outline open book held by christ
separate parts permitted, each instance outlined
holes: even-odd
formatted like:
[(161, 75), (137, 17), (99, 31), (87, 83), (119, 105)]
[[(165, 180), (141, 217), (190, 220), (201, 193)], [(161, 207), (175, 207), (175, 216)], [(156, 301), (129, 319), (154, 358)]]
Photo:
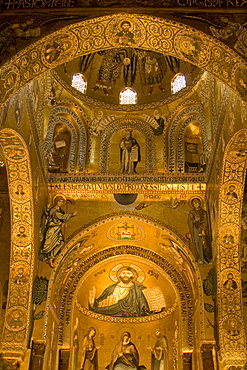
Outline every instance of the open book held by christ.
[(143, 289), (142, 291), (148, 303), (149, 308), (151, 312), (160, 312), (167, 307), (166, 306), (166, 305), (164, 297), (162, 292), (159, 286), (153, 286), (155, 287)]

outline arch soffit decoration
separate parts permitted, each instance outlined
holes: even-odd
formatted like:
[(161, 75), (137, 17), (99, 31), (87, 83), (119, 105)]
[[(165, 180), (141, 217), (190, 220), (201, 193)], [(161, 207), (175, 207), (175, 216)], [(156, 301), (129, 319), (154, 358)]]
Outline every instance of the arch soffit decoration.
[[(147, 217), (143, 218), (139, 216), (129, 213), (117, 213), (107, 217), (103, 217), (90, 223), (74, 234), (65, 246), (55, 262), (55, 268), (52, 272), (49, 283), (43, 336), (45, 340), (47, 336), (47, 328), (49, 309), (51, 303), (55, 296), (62, 297), (60, 303), (56, 304), (57, 310), (57, 315), (60, 316), (60, 341), (62, 341), (63, 335), (63, 322), (70, 319), (73, 299), (77, 286), (84, 275), (86, 273), (98, 263), (114, 256), (119, 256), (123, 255), (127, 252), (130, 256), (134, 255), (149, 260), (154, 263), (168, 275), (176, 288), (181, 300), (184, 293), (181, 289), (181, 285), (187, 289), (183, 312), (183, 317), (186, 317), (185, 325), (189, 331), (186, 343), (193, 348), (193, 333), (192, 320), (193, 305), (190, 304), (194, 298), (193, 292), (200, 302), (197, 304), (202, 304), (203, 293), (201, 277), (199, 270), (190, 251), (181, 238), (164, 224)], [(194, 293), (192, 290), (192, 283), (190, 284), (187, 276), (186, 280), (182, 273), (175, 269), (163, 254), (144, 248), (138, 247), (138, 241), (134, 242), (132, 241), (131, 245), (126, 245), (126, 240), (116, 243), (110, 242), (106, 249), (99, 248), (92, 253), (93, 249), (90, 239), (90, 234), (94, 233), (99, 228), (104, 227), (107, 222), (122, 222), (127, 220), (141, 224), (148, 224), (153, 227), (167, 233), (176, 243), (182, 256), (187, 260), (186, 269), (189, 265), (191, 275), (193, 273), (196, 290)], [(204, 313), (202, 309), (200, 312), (200, 332), (203, 339), (204, 337)], [(64, 279), (63, 274), (68, 264), (72, 267), (68, 275)], [(80, 257), (80, 260), (76, 257), (75, 248)], [(76, 261), (73, 265), (71, 262), (71, 257)], [(86, 246), (87, 242), (90, 245)]]
[(134, 119), (119, 119), (121, 120), (116, 120), (112, 122), (107, 127), (104, 133), (101, 141), (100, 154), (100, 170), (104, 173), (108, 172), (109, 166), (110, 144), (113, 134), (119, 130), (124, 129), (122, 130), (129, 128), (140, 131), (143, 135), (145, 139), (146, 145), (145, 151), (146, 153), (146, 172), (151, 173), (155, 170), (155, 159), (154, 140), (151, 128), (146, 125), (142, 120)]
[[(223, 365), (245, 365), (247, 354), (246, 350), (247, 346), (244, 325), (243, 306), (242, 299), (241, 266), (241, 235), (240, 230), (241, 226), (242, 204), (247, 164), (247, 130), (244, 129), (237, 132), (231, 139), (227, 145), (224, 156), (221, 178), (219, 209), (217, 250), (220, 257), (217, 261), (218, 280), (217, 284), (219, 328), (220, 349)], [(236, 289), (230, 291), (225, 289), (224, 283), (227, 281), (229, 272), (231, 273), (236, 284)], [(235, 190), (237, 197), (232, 200), (227, 197), (227, 193), (231, 185), (235, 186)], [(223, 302), (240, 302), (234, 306), (234, 311), (229, 309), (228, 305)], [(224, 236), (228, 235), (230, 232), (232, 241), (230, 244), (225, 242)], [(234, 325), (234, 330), (230, 330), (231, 325)]]
[[(238, 83), (239, 79), (246, 80), (247, 68), (245, 61), (230, 48), (218, 40), (202, 32), (183, 24), (177, 22), (144, 15), (124, 14), (114, 14), (84, 21), (70, 25), (45, 37), (18, 53), (0, 68), (0, 78), (4, 83), (2, 84), (0, 105), (6, 101), (34, 78), (42, 73), (76, 57), (85, 54), (116, 47), (122, 47), (116, 36), (119, 31), (119, 25), (126, 17), (131, 23), (134, 40), (133, 46), (160, 52), (180, 58), (208, 71), (213, 74), (240, 94), (243, 100), (247, 100), (245, 92)], [(61, 47), (55, 58), (49, 59), (47, 49), (56, 43)]]
[[(17, 132), (12, 129), (2, 129), (0, 132), (0, 145), (5, 158), (5, 162), (8, 176), (8, 186), (10, 198), (11, 220), (11, 231), (12, 229), (9, 284), (7, 304), (2, 339), (2, 349), (8, 358), (8, 352), (12, 353), (14, 351), (22, 356), (27, 348), (30, 322), (31, 303), (34, 260), (34, 250), (33, 252), (34, 238), (33, 230), (34, 224), (33, 201), (33, 195), (31, 169), (29, 154), (27, 146), (24, 140)], [(22, 273), (24, 277), (21, 296), (19, 293), (18, 279), (16, 279), (19, 269), (22, 269)]]

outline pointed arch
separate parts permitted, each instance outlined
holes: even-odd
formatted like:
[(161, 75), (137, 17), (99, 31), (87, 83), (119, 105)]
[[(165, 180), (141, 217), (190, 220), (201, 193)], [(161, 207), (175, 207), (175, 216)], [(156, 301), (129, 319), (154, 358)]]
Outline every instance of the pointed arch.
[[(86, 129), (83, 121), (79, 117), (74, 110), (70, 108), (65, 105), (59, 105), (52, 109), (52, 110), (48, 126), (48, 130), (45, 144), (44, 145), (44, 151), (46, 155), (49, 152), (52, 146), (53, 135), (55, 126), (57, 123), (61, 122), (68, 126), (72, 133), (72, 139), (70, 155), (70, 171), (74, 171), (77, 166), (77, 160), (78, 162), (78, 167), (79, 171), (83, 171), (85, 165), (85, 161), (87, 144), (87, 138)], [(79, 155), (78, 159), (76, 158), (77, 148), (79, 145)], [(73, 119), (72, 124), (68, 117), (68, 116)], [(77, 131), (77, 130), (79, 131), (79, 136)]]
[[(189, 249), (177, 234), (164, 224), (148, 217), (142, 217), (138, 214), (123, 212), (102, 217), (85, 226), (74, 234), (56, 259), (55, 266), (50, 278), (44, 328), (43, 339), (48, 340), (49, 332), (46, 325), (51, 325), (50, 315), (59, 323), (59, 343), (64, 345), (68, 338), (69, 323), (72, 319), (72, 312), (78, 286), (85, 276), (102, 263), (120, 258), (137, 258), (146, 260), (148, 264), (155, 266), (168, 277), (176, 289), (181, 306), (181, 321), (180, 326), (182, 337), (182, 349), (193, 349), (197, 340), (194, 336), (194, 326), (197, 326), (202, 340), (204, 337), (204, 313), (201, 309), (203, 296), (201, 277), (193, 256)], [(169, 314), (169, 310), (152, 317), (141, 317), (136, 319), (105, 317), (93, 313), (77, 304), (77, 308), (82, 309), (85, 316), (105, 322), (130, 322), (143, 323), (163, 319)], [(112, 233), (118, 223), (128, 222), (139, 229), (137, 240), (126, 245), (126, 240), (116, 242)], [(161, 244), (151, 238), (152, 232), (143, 232), (145, 227), (155, 230), (159, 230), (163, 235)], [(92, 235), (96, 232), (103, 236), (107, 234), (107, 242), (104, 242), (104, 247), (95, 245)], [(178, 269), (174, 265), (173, 253), (181, 255), (184, 266)], [(164, 235), (171, 241), (169, 253), (164, 242)], [(200, 318), (197, 323), (193, 322), (194, 312), (197, 308)], [(148, 248), (139, 245), (138, 240), (144, 241), (148, 237)]]
[[(185, 102), (183, 105), (178, 107), (177, 110), (173, 116), (172, 122), (168, 131), (168, 171), (172, 173), (182, 172), (183, 174), (185, 171), (185, 155), (184, 136), (186, 128), (191, 122), (196, 121), (200, 123), (202, 130), (203, 147), (206, 153), (210, 150), (209, 144), (208, 142), (203, 110), (201, 106), (194, 102)], [(177, 153), (175, 149), (176, 143), (178, 148)]]
[(107, 173), (109, 168), (109, 163), (110, 145), (113, 134), (119, 130), (129, 128), (140, 131), (143, 135), (145, 139), (146, 143), (146, 149), (145, 147), (146, 155), (146, 160), (145, 167), (147, 173), (152, 173), (155, 169), (155, 157), (154, 142), (153, 133), (150, 127), (146, 127), (141, 120), (133, 119), (123, 119), (117, 120), (112, 121), (106, 129), (102, 137), (100, 149), (100, 171), (103, 173)]
[[(213, 74), (234, 90), (246, 101), (247, 97), (239, 81), (246, 81), (247, 71), (246, 62), (234, 51), (218, 40), (187, 25), (182, 24), (175, 21), (167, 20), (152, 16), (120, 13), (91, 19), (67, 26), (47, 36), (32, 44), (14, 56), (0, 68), (1, 92), (0, 104), (2, 104), (38, 75), (78, 56), (102, 50), (106, 50), (112, 47), (121, 47), (117, 38), (118, 26), (126, 17), (131, 24), (133, 35), (133, 46), (149, 50), (158, 51), (187, 61)], [(50, 57), (50, 49), (56, 45), (60, 45), (59, 51), (55, 53), (54, 57)]]

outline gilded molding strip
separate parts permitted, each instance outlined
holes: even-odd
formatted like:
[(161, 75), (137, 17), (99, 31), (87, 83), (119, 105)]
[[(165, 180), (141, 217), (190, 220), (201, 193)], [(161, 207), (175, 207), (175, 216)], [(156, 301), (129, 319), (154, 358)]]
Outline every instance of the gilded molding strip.
[(2, 349), (5, 353), (5, 357), (12, 356), (13, 351), (16, 357), (21, 357), (27, 348), (30, 321), (32, 290), (33, 268), (33, 244), (34, 242), (33, 229), (34, 224), (33, 219), (32, 177), (28, 150), (24, 141), (13, 129), (4, 129), (0, 131), (0, 144), (2, 147), (5, 158), (8, 177), (8, 183), (10, 199), (11, 219), (11, 227), (12, 231), (11, 240), (11, 248), (10, 267), (8, 296), (3, 333), (2, 344)]
[(76, 183), (70, 182), (72, 183), (49, 183), (48, 186), (49, 193), (54, 195), (62, 192), (65, 196), (72, 197), (76, 199), (88, 197), (89, 200), (92, 194), (96, 196), (100, 194), (104, 195), (116, 193), (120, 193), (157, 194), (176, 194), (180, 193), (187, 194), (200, 194), (204, 195), (206, 190), (206, 183), (192, 183), (188, 184), (180, 183), (173, 184), (161, 183), (151, 183), (147, 184), (131, 183), (109, 183)]
[[(247, 130), (242, 130), (237, 132), (228, 144), (225, 154), (222, 172), (220, 195), (218, 230), (218, 256), (217, 260), (218, 284), (218, 306), (220, 353), (221, 360), (224, 366), (231, 365), (239, 365), (244, 366), (247, 358), (247, 350), (246, 337), (244, 325), (241, 280), (241, 262), (240, 237), (241, 225), (242, 203), (245, 180), (247, 157)], [(230, 186), (234, 186), (236, 196), (233, 198), (228, 196)], [(229, 277), (235, 281), (234, 289), (229, 289), (227, 284)]]

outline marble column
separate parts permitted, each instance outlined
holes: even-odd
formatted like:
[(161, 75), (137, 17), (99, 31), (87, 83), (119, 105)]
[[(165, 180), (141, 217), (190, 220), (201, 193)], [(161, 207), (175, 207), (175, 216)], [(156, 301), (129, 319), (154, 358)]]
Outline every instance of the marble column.
[(190, 352), (184, 352), (183, 355), (183, 370), (192, 370), (192, 353)]
[(70, 349), (60, 349), (59, 354), (59, 370), (68, 370), (69, 362), (70, 353)]
[(212, 343), (203, 343), (201, 346), (201, 354), (202, 358), (203, 370), (215, 370), (213, 356), (213, 352), (214, 344)]
[(45, 349), (46, 346), (44, 342), (40, 341), (33, 341), (32, 347), (32, 351), (31, 356), (29, 370), (42, 370), (43, 365), (43, 361)]

